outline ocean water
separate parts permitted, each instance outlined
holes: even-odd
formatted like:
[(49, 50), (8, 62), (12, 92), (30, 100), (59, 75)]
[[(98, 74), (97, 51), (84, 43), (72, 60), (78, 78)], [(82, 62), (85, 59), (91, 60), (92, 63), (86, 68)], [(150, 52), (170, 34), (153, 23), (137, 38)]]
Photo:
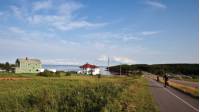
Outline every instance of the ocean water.
[[(45, 69), (56, 69), (58, 71), (66, 71), (64, 72), (71, 71), (76, 71), (76, 72), (82, 69), (78, 66), (76, 65), (43, 65), (41, 66)], [(100, 67), (100, 74), (105, 75), (111, 75), (110, 72), (106, 71), (106, 67)]]

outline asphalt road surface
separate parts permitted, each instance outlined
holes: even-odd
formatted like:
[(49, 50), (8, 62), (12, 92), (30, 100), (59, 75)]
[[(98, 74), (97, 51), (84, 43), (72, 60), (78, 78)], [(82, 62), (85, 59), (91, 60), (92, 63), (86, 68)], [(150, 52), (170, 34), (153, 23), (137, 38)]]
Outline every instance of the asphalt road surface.
[(187, 95), (174, 89), (170, 87), (164, 88), (162, 83), (156, 82), (156, 81), (149, 78), (148, 77), (149, 82), (149, 86), (152, 94), (158, 107), (160, 111), (161, 112), (198, 112), (199, 110), (199, 106), (198, 108), (199, 103), (198, 99), (195, 99), (190, 96)]

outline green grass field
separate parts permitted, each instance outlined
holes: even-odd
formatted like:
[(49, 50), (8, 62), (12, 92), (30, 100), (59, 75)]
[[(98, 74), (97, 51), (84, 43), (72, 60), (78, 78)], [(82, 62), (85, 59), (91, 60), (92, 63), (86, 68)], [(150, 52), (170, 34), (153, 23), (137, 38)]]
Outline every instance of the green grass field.
[(64, 112), (62, 111), (71, 112), (118, 112), (123, 111), (130, 112), (134, 111), (139, 112), (145, 112), (143, 111), (154, 112), (158, 110), (155, 106), (150, 93), (148, 89), (147, 82), (144, 78), (140, 77), (105, 77), (99, 78), (92, 76), (73, 76), (51, 77), (45, 77), (33, 76), (28, 80), (0, 80), (0, 111), (5, 112)]

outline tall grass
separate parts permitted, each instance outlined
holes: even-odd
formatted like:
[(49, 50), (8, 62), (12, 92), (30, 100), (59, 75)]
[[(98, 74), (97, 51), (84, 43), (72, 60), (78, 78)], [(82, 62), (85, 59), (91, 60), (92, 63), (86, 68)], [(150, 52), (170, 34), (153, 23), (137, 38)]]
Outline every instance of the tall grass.
[(9, 80), (4, 80), (0, 81), (0, 111), (5, 112), (12, 112), (10, 111), (19, 112), (64, 112), (62, 111), (69, 112), (99, 112), (110, 111), (114, 112), (123, 111), (142, 111), (146, 110), (151, 111), (157, 111), (154, 105), (148, 90), (147, 86), (144, 86), (145, 82), (143, 78), (129, 77), (104, 77), (100, 78), (89, 76), (67, 76), (69, 77), (51, 78), (34, 78), (31, 80), (17, 80), (13, 81)]

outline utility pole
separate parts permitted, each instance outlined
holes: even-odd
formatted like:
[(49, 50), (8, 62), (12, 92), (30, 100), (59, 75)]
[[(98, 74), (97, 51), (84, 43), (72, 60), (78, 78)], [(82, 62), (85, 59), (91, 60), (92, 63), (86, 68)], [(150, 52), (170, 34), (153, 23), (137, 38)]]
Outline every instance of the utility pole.
[(121, 62), (120, 64), (120, 77), (121, 75)]
[(107, 69), (108, 67), (108, 71), (109, 73), (109, 68), (110, 60), (108, 56), (108, 65)]

